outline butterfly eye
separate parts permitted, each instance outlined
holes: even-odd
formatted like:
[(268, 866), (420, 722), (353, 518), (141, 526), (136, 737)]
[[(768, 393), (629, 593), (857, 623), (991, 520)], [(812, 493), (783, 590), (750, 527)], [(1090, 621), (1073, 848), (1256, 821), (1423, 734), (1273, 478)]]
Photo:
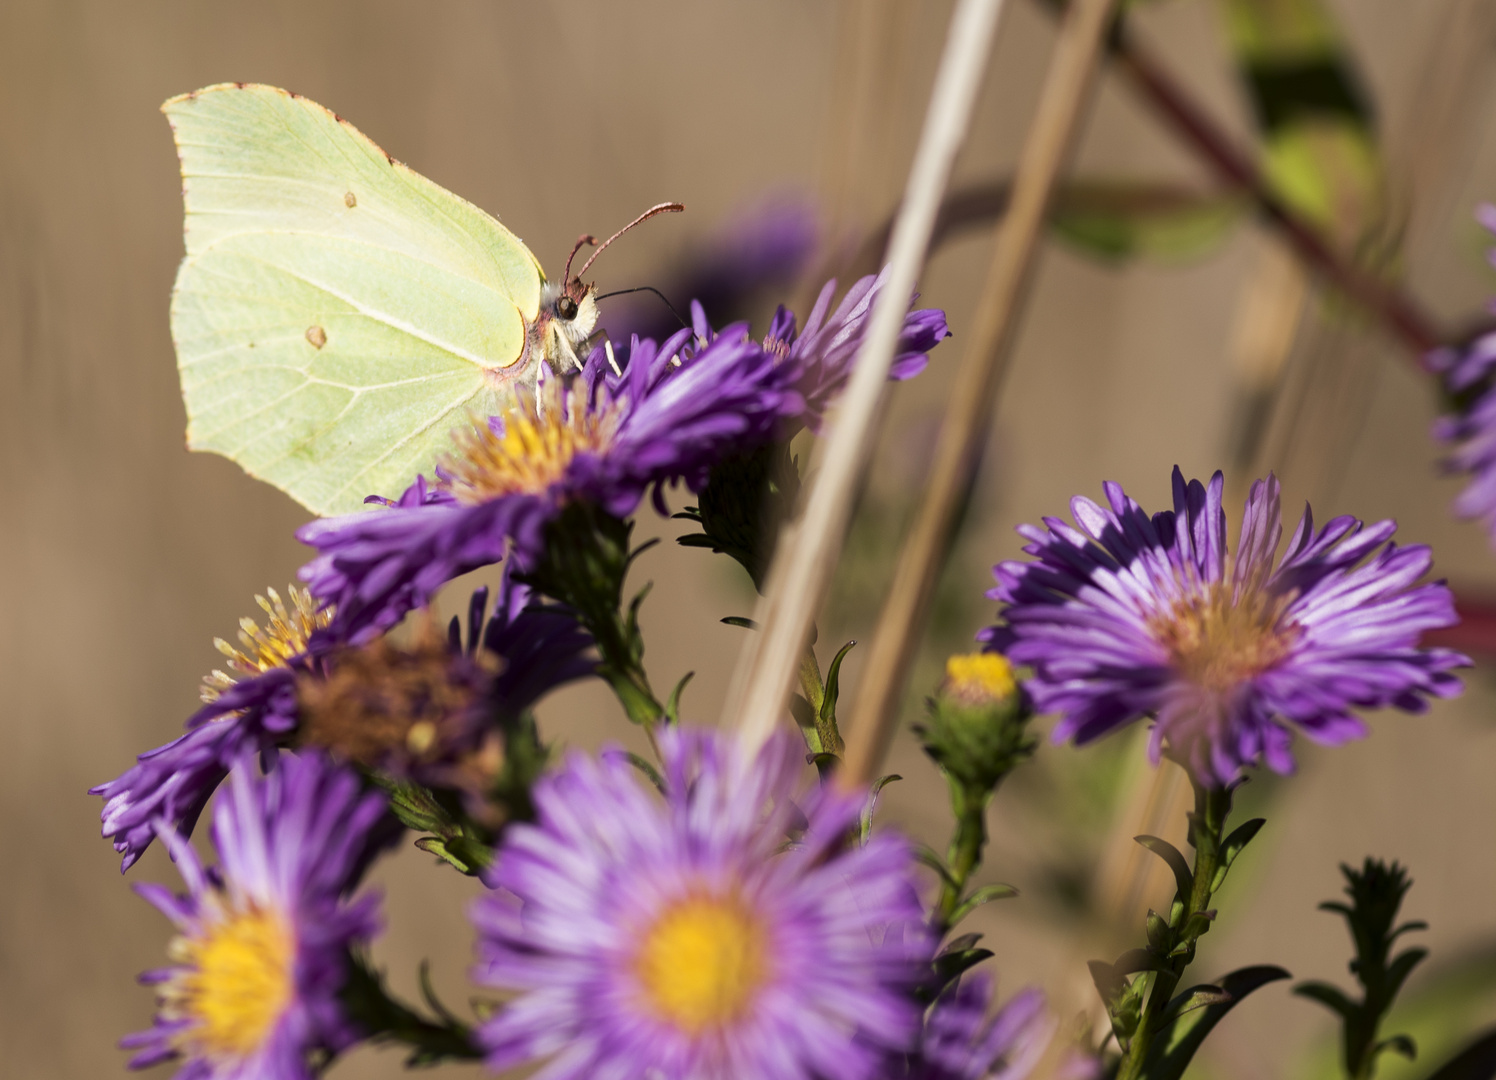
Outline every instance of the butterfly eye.
[(558, 315), (563, 319), (569, 321), (573, 320), (578, 314), (578, 306), (576, 301), (568, 296), (563, 296), (556, 302), (556, 310)]

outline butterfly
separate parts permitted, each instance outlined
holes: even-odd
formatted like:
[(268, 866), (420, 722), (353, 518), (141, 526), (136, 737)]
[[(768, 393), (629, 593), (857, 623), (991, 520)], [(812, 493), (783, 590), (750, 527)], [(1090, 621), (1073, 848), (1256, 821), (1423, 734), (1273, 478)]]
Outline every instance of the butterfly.
[[(396, 495), (420, 473), (430, 475), (456, 427), (503, 411), (516, 389), (533, 385), (543, 363), (559, 374), (577, 369), (598, 320), (595, 286), (581, 282), (592, 260), (572, 276), (571, 259), (595, 237), (579, 238), (559, 283), (548, 281), (531, 251), (494, 217), (401, 164), (338, 115), (304, 97), (264, 84), (220, 84), (173, 98), (161, 106), (174, 132), (182, 169), (186, 252), (172, 293), (171, 324), (187, 418), (187, 448), (223, 454), (321, 516), (353, 511), (371, 494)], [(597, 249), (654, 214), (684, 209), (677, 202), (653, 207)]]

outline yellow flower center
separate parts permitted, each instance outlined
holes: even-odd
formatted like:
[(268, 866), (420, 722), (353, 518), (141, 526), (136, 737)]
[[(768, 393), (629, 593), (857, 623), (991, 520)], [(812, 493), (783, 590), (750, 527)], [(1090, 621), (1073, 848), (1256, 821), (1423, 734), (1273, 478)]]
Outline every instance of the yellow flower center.
[(949, 656), (946, 665), (946, 693), (970, 704), (986, 704), (1008, 698), (1016, 691), (1016, 682), (1010, 664), (1002, 654), (993, 652)]
[(518, 397), (503, 418), (503, 434), (496, 433), (487, 423), (473, 424), (454, 433), (457, 451), (442, 461), (447, 487), (460, 502), (472, 505), (510, 494), (540, 494), (563, 477), (572, 460), (581, 452), (601, 453), (611, 445), (619, 425), (621, 409), (604, 398), (594, 410), (586, 407), (582, 393), (564, 393), (558, 379), (549, 379), (530, 400)]
[(292, 999), (295, 941), (289, 926), (278, 914), (252, 909), (231, 915), (201, 938), (178, 938), (172, 954), (191, 968), (163, 988), (163, 1011), (168, 1015), (197, 1021), (182, 1036), (208, 1057), (246, 1058), (262, 1045)]
[(764, 935), (760, 922), (734, 898), (694, 896), (671, 905), (645, 933), (634, 965), (648, 1005), (657, 1015), (691, 1035), (728, 1024), (746, 1012), (766, 978)]
[(268, 617), (263, 629), (250, 617), (241, 618), (238, 638), (242, 648), (237, 648), (221, 638), (213, 640), (215, 647), (228, 658), (228, 665), (232, 672), (216, 670), (202, 680), (201, 699), (207, 703), (216, 700), (222, 692), (245, 676), (254, 676), (283, 665), (306, 650), (309, 638), (314, 631), (329, 625), (333, 614), (330, 608), (319, 610), (318, 603), (307, 589), (292, 585), (288, 587), (289, 606), (273, 588), (268, 588), (265, 596), (255, 595), (255, 601)]
[(1282, 613), (1291, 601), (1289, 596), (1274, 597), (1251, 585), (1244, 587), (1241, 597), (1233, 599), (1233, 586), (1228, 582), (1216, 582), (1197, 594), (1177, 602), (1170, 610), (1150, 620), (1150, 628), (1169, 653), (1173, 665), (1183, 678), (1211, 692), (1228, 692), (1245, 681), (1271, 668), (1286, 654), (1301, 631), (1295, 626), (1282, 624)]

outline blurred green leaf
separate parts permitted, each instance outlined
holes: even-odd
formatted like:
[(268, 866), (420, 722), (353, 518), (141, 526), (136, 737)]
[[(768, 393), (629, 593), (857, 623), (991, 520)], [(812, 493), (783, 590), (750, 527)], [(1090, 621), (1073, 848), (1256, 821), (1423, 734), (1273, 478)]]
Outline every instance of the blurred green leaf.
[[(1390, 1055), (1382, 1057), (1378, 1064), (1378, 1080), (1427, 1080), (1431, 1062), (1448, 1061), (1465, 1049), (1474, 1050), (1476, 1045), (1467, 1045), (1473, 1034), (1488, 1028), (1496, 1011), (1496, 941), (1465, 949), (1466, 958), (1425, 971), (1418, 982), (1404, 993), (1386, 1018), (1388, 1028), (1408, 1035), (1419, 1048), (1423, 1065)], [(1340, 1080), (1342, 1074), (1339, 1026), (1326, 1022), (1322, 1035), (1284, 1074), (1291, 1080)], [(1463, 1073), (1438, 1080), (1466, 1080)], [(1496, 1062), (1496, 1044), (1487, 1049)]]
[(1431, 1075), (1427, 1080), (1492, 1080), (1496, 1075), (1496, 1030), (1487, 1030), (1465, 1047)]
[(1113, 263), (1139, 257), (1178, 261), (1201, 257), (1218, 247), (1247, 215), (1251, 204), (1243, 197), (1235, 194), (1203, 193), (1173, 186), (1119, 181), (1095, 181), (1067, 185), (1057, 192), (1050, 211), (1050, 228), (1062, 239), (1091, 255)]
[(1223, 0), (1228, 36), (1262, 136), (1265, 174), (1272, 187), (1291, 207), (1321, 227), (1342, 246), (1357, 245), (1380, 216), (1384, 169), (1377, 150), (1374, 113), (1359, 78), (1358, 67), (1336, 20), (1324, 0)]

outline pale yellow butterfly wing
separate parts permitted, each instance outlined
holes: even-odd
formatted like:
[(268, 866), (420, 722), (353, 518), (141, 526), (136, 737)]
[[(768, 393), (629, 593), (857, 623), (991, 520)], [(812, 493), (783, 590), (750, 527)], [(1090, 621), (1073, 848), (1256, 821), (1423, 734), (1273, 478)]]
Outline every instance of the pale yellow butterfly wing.
[(171, 99), (163, 107), (175, 133), (183, 173), (186, 253), (173, 292), (171, 320), (188, 420), (188, 448), (221, 453), (321, 515), (357, 510), (366, 495), (396, 496), (451, 446), (450, 431), (471, 416), (498, 412), (508, 385), (538, 361), (525, 355), (527, 328), (536, 321), (543, 275), (531, 252), (495, 218), (395, 161), (345, 121), (309, 100), (269, 86), (228, 84)]

